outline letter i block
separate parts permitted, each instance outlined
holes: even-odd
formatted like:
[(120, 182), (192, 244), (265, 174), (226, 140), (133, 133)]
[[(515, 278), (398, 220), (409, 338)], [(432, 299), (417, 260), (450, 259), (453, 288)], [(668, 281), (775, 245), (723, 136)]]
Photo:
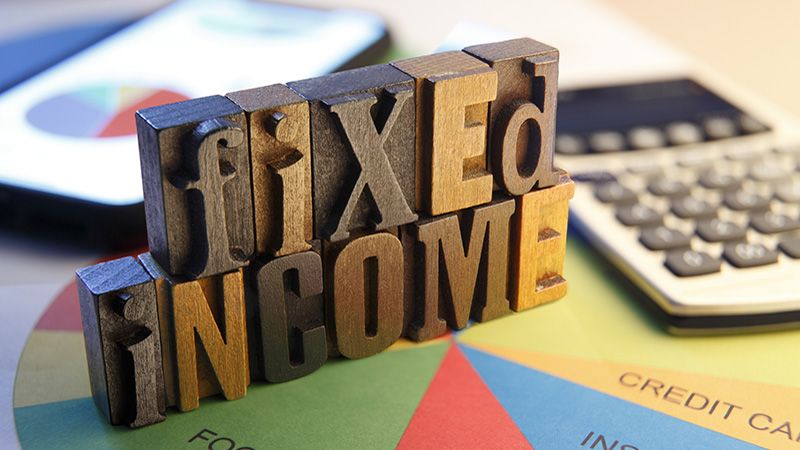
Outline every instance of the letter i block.
[(139, 110), (136, 116), (149, 246), (155, 259), (171, 275), (196, 278), (232, 271), (246, 264), (253, 251), (253, 220), (248, 132), (244, 114), (236, 104), (223, 96), (213, 96)]
[(489, 160), (496, 182), (510, 194), (515, 196), (527, 193), (535, 186), (540, 189), (557, 184), (559, 175), (553, 168), (559, 53), (557, 49), (528, 38), (522, 38), (513, 40), (467, 47), (463, 51), (486, 62), (497, 72), (498, 82), (497, 99), (489, 105), (491, 156)]
[(238, 399), (244, 396), (250, 382), (243, 279), (243, 269), (195, 280), (179, 281), (169, 276), (156, 262), (150, 253), (139, 255), (140, 261), (155, 282), (163, 351), (163, 363), (167, 403), (178, 407), (181, 412), (198, 408), (200, 398), (220, 393), (228, 400)]
[(278, 84), (226, 94), (245, 111), (249, 130), (255, 224), (255, 245), (257, 253), (281, 256), (305, 251), (311, 248), (309, 243), (313, 238), (312, 184), (309, 108), (307, 101), (284, 85)]
[(162, 356), (154, 281), (133, 257), (126, 257), (77, 270), (77, 281), (92, 394), (98, 407), (112, 424), (127, 424), (134, 428), (163, 421), (165, 417), (164, 383), (161, 362)]
[(426, 209), (430, 215), (438, 215), (490, 202), (492, 198), (492, 176), (487, 170), (486, 148), (487, 144), (488, 104), (495, 99), (497, 88), (497, 75), (488, 65), (462, 52), (447, 52), (420, 57), (390, 63), (415, 79), (416, 102), (417, 193), (417, 209)]
[(511, 294), (511, 306), (514, 311), (520, 311), (559, 299), (565, 295), (567, 290), (567, 283), (563, 276), (563, 268), (565, 255), (568, 218), (568, 204), (574, 193), (574, 184), (566, 173), (561, 171), (558, 184), (549, 188), (534, 191), (517, 198), (517, 210), (512, 219)]
[(288, 83), (289, 87), (310, 101), (313, 166), (315, 236), (319, 239), (338, 241), (348, 238), (352, 230), (367, 228), (373, 231), (386, 229), (415, 221), (418, 217), (413, 211), (416, 185), (415, 174), (415, 110), (413, 80), (395, 68), (388, 65), (377, 65), (332, 74), (322, 77)]

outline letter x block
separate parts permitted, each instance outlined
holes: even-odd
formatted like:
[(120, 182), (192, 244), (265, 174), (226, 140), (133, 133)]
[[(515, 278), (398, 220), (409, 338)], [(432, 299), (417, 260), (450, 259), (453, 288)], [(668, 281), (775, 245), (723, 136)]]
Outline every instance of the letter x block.
[(415, 108), (413, 79), (389, 65), (378, 65), (337, 73), (318, 78), (288, 83), (289, 87), (310, 101), (315, 238), (336, 241), (348, 238), (350, 231), (362, 228), (381, 230), (415, 221), (417, 217), (413, 209), (415, 202)]

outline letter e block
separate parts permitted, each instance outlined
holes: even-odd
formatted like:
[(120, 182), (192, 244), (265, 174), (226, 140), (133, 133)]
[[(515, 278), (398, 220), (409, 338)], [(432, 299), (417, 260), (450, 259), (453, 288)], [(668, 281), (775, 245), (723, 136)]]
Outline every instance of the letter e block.
[(566, 173), (562, 172), (556, 185), (545, 189), (534, 191), (517, 198), (517, 211), (513, 218), (511, 273), (511, 306), (514, 311), (520, 311), (559, 299), (566, 294), (567, 284), (563, 274), (568, 218), (568, 204), (574, 193), (574, 184)]
[(497, 75), (488, 65), (462, 52), (446, 52), (421, 57), (392, 62), (393, 65), (414, 78), (417, 101), (417, 175), (418, 209), (425, 209), (432, 215), (438, 215), (490, 202), (492, 198), (492, 177), (488, 171), (486, 151), (489, 102), (494, 101), (497, 90)]

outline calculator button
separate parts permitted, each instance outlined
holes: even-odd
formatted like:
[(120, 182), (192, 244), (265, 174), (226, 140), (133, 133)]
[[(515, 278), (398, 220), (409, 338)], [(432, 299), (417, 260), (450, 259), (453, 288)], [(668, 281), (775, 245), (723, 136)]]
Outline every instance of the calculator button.
[(696, 125), (690, 122), (674, 122), (666, 126), (666, 132), (668, 140), (674, 145), (683, 145), (696, 143), (704, 141), (703, 134), (700, 128)]
[(725, 245), (723, 252), (723, 256), (728, 262), (734, 266), (741, 268), (760, 266), (778, 262), (778, 253), (774, 250), (772, 250), (761, 244), (742, 242)]
[(800, 202), (800, 181), (794, 180), (786, 181), (775, 186), (775, 197), (783, 202), (790, 203), (796, 203)]
[(719, 272), (721, 264), (719, 260), (704, 252), (689, 249), (672, 251), (668, 253), (665, 260), (665, 264), (675, 275), (683, 277), (688, 276), (695, 276)]
[(800, 228), (800, 222), (797, 220), (786, 215), (767, 210), (768, 211), (757, 212), (752, 214), (750, 224), (752, 227), (761, 233), (766, 234), (771, 234), (791, 231)]
[(735, 223), (714, 218), (716, 219), (705, 220), (698, 223), (696, 231), (699, 236), (706, 241), (711, 242), (720, 242), (744, 239), (746, 235), (746, 228), (742, 227)]
[(643, 230), (640, 236), (640, 240), (644, 246), (651, 250), (667, 250), (685, 247), (688, 247), (690, 243), (690, 238), (680, 231), (663, 226), (659, 226), (654, 228), (648, 228)]
[(678, 158), (678, 165), (681, 167), (693, 169), (706, 167), (712, 164), (712, 160), (707, 155), (699, 154), (695, 152), (693, 153), (685, 152)]
[(723, 139), (733, 137), (738, 134), (735, 123), (729, 117), (711, 117), (713, 118), (706, 119), (703, 124), (706, 135), (711, 139)]
[(633, 148), (640, 149), (663, 147), (665, 143), (665, 139), (664, 135), (660, 129), (653, 127), (637, 127), (632, 129), (628, 133), (628, 140)]
[(660, 196), (667, 196), (672, 197), (685, 195), (689, 193), (689, 186), (681, 181), (660, 177), (649, 183), (648, 190), (655, 195)]
[(656, 175), (662, 173), (663, 171), (662, 167), (658, 164), (654, 162), (637, 162), (629, 165), (627, 170), (631, 173), (637, 175)]
[(740, 185), (741, 181), (738, 177), (713, 169), (703, 173), (699, 178), (699, 181), (702, 186), (709, 189), (729, 189), (737, 187)]
[(751, 178), (757, 181), (763, 181), (767, 182), (780, 180), (788, 177), (793, 173), (782, 165), (772, 162), (759, 162), (752, 167), (749, 174)]
[(686, 219), (693, 218), (706, 218), (715, 217), (717, 214), (717, 206), (706, 201), (689, 196), (685, 196), (672, 201), (671, 211), (678, 217)]
[(619, 221), (628, 226), (653, 226), (661, 224), (663, 220), (662, 216), (658, 212), (651, 208), (638, 203), (637, 204), (621, 206), (617, 210), (616, 216)]
[(589, 138), (589, 143), (591, 148), (594, 152), (603, 153), (621, 151), (625, 149), (626, 145), (624, 136), (620, 133), (612, 131), (604, 131), (602, 132), (594, 132)]
[(636, 193), (630, 189), (616, 182), (606, 182), (598, 185), (595, 189), (595, 195), (597, 199), (604, 203), (620, 204), (635, 203), (638, 199)]
[(724, 196), (724, 202), (727, 207), (733, 210), (739, 211), (755, 209), (766, 209), (769, 205), (769, 198), (755, 193), (746, 191), (738, 188), (736, 191), (727, 192)]
[(788, 236), (782, 239), (779, 244), (779, 247), (784, 253), (793, 258), (800, 258), (800, 235), (795, 235), (793, 236)]
[(561, 154), (572, 155), (583, 154), (588, 151), (588, 147), (584, 139), (578, 136), (569, 134), (559, 134), (556, 139), (555, 144), (555, 151)]
[(751, 134), (756, 133), (763, 132), (768, 130), (767, 126), (757, 120), (751, 116), (746, 114), (742, 114), (739, 118), (739, 125), (741, 129), (744, 133)]

